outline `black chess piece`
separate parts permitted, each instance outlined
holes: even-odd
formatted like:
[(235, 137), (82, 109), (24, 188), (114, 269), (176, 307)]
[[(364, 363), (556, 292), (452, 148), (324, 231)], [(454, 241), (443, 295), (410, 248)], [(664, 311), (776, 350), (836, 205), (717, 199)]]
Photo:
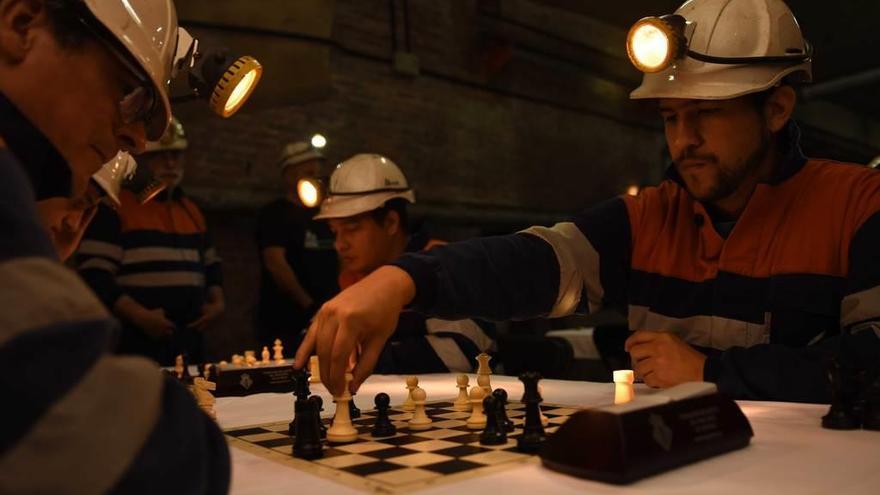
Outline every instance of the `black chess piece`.
[(388, 413), (390, 405), (390, 397), (385, 393), (380, 393), (376, 395), (374, 400), (377, 412), (376, 421), (371, 432), (371, 436), (376, 437), (386, 437), (395, 435), (397, 430), (395, 425), (390, 421)]
[(356, 405), (354, 401), (355, 396), (353, 393), (351, 399), (348, 404), (349, 410), (349, 414), (351, 419), (358, 419), (361, 415), (361, 411)]
[(505, 389), (498, 388), (493, 391), (493, 394), (499, 403), (498, 408), (498, 413), (500, 417), (500, 424), (503, 425), (505, 432), (514, 432), (515, 428), (513, 421), (509, 419), (506, 410), (506, 406), (508, 403), (508, 395)]
[(319, 458), (323, 456), (323, 451), (319, 427), (320, 415), (315, 401), (307, 400), (296, 400), (296, 408), (294, 442), (292, 453), (294, 457), (310, 460)]
[(486, 425), (480, 436), (480, 444), (485, 445), (504, 445), (507, 441), (506, 431), (500, 417), (499, 408), (503, 408), (503, 402), (500, 402), (492, 393), (483, 398), (483, 409), (487, 419)]
[(309, 401), (315, 404), (315, 409), (317, 413), (315, 415), (315, 420), (319, 433), (320, 438), (322, 439), (326, 438), (327, 431), (327, 427), (324, 423), (322, 419), (320, 414), (323, 410), (323, 400), (319, 395), (314, 395), (309, 397)]
[(865, 402), (862, 418), (862, 425), (864, 429), (869, 430), (880, 431), (880, 371), (878, 371), (873, 378), (864, 389), (863, 395)]
[(546, 440), (544, 429), (540, 417), (540, 405), (542, 399), (538, 390), (538, 382), (541, 378), (541, 374), (534, 372), (525, 372), (519, 376), (519, 380), (523, 382), (524, 386), (524, 393), (521, 401), (526, 405), (525, 410), (525, 420), (523, 428), (523, 433), (517, 440), (517, 449), (522, 452), (532, 453), (536, 453)]
[(308, 373), (303, 370), (294, 370), (291, 376), (294, 386), (294, 390), (293, 394), (296, 398), (294, 412), (294, 416), (289, 424), (288, 432), (290, 436), (295, 436), (295, 426), (297, 411), (299, 407), (298, 404), (309, 399), (310, 391), (308, 384)]
[(861, 425), (861, 419), (857, 413), (856, 406), (858, 392), (856, 384), (857, 378), (853, 371), (842, 365), (839, 359), (834, 358), (827, 366), (827, 371), (831, 387), (831, 405), (828, 413), (822, 419), (822, 427), (827, 429), (846, 430), (858, 429)]

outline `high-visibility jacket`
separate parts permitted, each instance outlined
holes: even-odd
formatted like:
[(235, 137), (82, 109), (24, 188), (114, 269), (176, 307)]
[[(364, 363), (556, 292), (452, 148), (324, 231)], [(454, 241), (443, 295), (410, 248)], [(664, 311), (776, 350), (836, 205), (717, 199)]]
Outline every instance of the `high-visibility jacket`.
[[(880, 173), (866, 167), (825, 160), (807, 160), (800, 151), (796, 125), (788, 125), (785, 154), (770, 181), (758, 185), (732, 230), (717, 228), (708, 209), (688, 193), (673, 168), (660, 186), (647, 188), (638, 195), (614, 198), (554, 227), (533, 227), (518, 234), (442, 246), (423, 254), (411, 254), (395, 263), (412, 275), (418, 289), (413, 308), (444, 317), (468, 315), (492, 318), (521, 318), (542, 315), (558, 316), (610, 306), (627, 312), (630, 330), (672, 331), (707, 354), (703, 378), (717, 383), (721, 390), (737, 398), (826, 402), (830, 397), (825, 362), (838, 353), (853, 366), (874, 366), (880, 356)], [(848, 338), (840, 340), (841, 328), (848, 332)]]

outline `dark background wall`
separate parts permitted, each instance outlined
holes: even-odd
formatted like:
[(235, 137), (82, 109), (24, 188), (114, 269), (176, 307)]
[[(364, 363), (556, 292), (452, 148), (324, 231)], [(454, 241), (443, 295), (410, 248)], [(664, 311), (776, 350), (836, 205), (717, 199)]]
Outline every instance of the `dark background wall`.
[[(265, 64), (265, 78), (248, 107), (228, 121), (213, 118), (198, 104), (184, 104), (176, 111), (188, 129), (191, 145), (186, 186), (208, 212), (225, 266), (229, 311), (225, 322), (211, 334), (211, 349), (222, 356), (249, 345), (259, 275), (252, 233), (255, 209), (279, 193), (276, 163), (282, 144), (320, 132), (330, 141), (325, 151), (331, 164), (359, 152), (380, 152), (399, 164), (417, 189), (418, 210), (444, 237), (455, 239), (483, 233), (508, 232), (531, 223), (548, 223), (625, 190), (628, 185), (656, 183), (663, 175), (665, 143), (651, 105), (631, 103), (626, 97), (641, 78), (625, 59), (624, 38), (630, 22), (646, 15), (671, 12), (679, 2), (637, 1), (611, 6), (604, 2), (519, 0), (295, 0), (178, 0), (181, 22), (206, 42), (216, 42), (255, 56)], [(880, 126), (869, 99), (851, 96), (873, 87), (862, 86), (804, 104), (799, 112), (808, 152), (865, 163), (880, 152)], [(838, 8), (838, 17), (830, 20), (808, 4), (791, 3), (808, 35), (814, 26), (824, 49), (817, 50), (818, 72), (830, 80), (871, 69), (877, 62), (850, 57), (852, 40), (832, 31), (836, 22), (850, 27), (865, 10)]]

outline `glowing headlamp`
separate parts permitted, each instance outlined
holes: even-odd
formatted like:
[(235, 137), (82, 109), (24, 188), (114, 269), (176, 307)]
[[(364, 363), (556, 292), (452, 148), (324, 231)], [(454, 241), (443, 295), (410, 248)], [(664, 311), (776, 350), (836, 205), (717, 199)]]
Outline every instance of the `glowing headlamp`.
[(200, 50), (199, 41), (191, 37), (184, 29), (179, 28), (178, 51), (174, 65), (175, 72), (188, 71), (190, 85), (193, 90), (192, 94), (175, 98), (174, 101), (185, 101), (197, 98), (208, 99), (210, 108), (218, 115), (225, 118), (233, 115), (244, 105), (255, 89), (261, 78), (263, 70), (262, 65), (254, 58), (248, 55), (237, 57), (231, 56), (226, 50), (221, 48), (205, 51)]
[(323, 185), (321, 180), (314, 178), (305, 178), (299, 180), (297, 184), (297, 193), (300, 200), (303, 205), (309, 208), (312, 208), (320, 205), (323, 200), (325, 195)]
[(694, 51), (689, 48), (688, 31), (692, 31), (695, 25), (687, 21), (683, 16), (674, 14), (658, 17), (646, 17), (636, 22), (628, 32), (626, 44), (628, 56), (635, 67), (642, 72), (651, 73), (663, 71), (680, 59), (688, 57), (707, 63), (732, 65), (749, 64), (792, 64), (806, 62), (812, 58), (812, 46), (804, 39), (805, 50), (787, 50), (786, 55), (735, 57), (720, 57)]

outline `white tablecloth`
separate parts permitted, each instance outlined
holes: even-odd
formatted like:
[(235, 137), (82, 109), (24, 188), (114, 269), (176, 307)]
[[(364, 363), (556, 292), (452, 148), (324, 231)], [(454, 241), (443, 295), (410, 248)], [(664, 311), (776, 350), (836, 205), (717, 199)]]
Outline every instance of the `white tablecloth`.
[[(880, 432), (858, 431), (831, 431), (820, 428), (820, 419), (828, 407), (821, 405), (742, 401), (740, 406), (750, 421), (755, 435), (747, 448), (693, 464), (625, 486), (609, 485), (561, 475), (535, 464), (457, 483), (444, 484), (418, 492), (422, 494), (456, 494), (503, 493), (507, 495), (568, 494), (746, 494), (880, 494)], [(233, 465), (232, 494), (350, 494), (365, 493), (233, 448), (231, 452)], [(218, 398), (216, 406), (218, 420), (223, 429), (291, 419), (293, 412), (293, 397), (289, 394), (260, 394), (242, 398)], [(613, 384), (551, 380), (542, 380), (541, 385), (545, 402), (570, 405), (591, 406), (610, 404), (613, 396)], [(362, 387), (355, 402), (362, 409), (372, 408), (374, 394), (387, 392), (395, 405), (405, 399), (405, 376), (377, 376), (371, 377)], [(450, 399), (456, 396), (455, 375), (421, 375), (420, 386), (428, 393), (428, 400)], [(492, 376), (492, 387), (504, 387), (515, 400), (522, 395), (522, 384), (513, 377)], [(313, 385), (312, 391), (323, 396), (327, 413), (332, 413), (333, 402), (322, 385)], [(637, 385), (637, 394), (651, 392), (642, 385)]]

